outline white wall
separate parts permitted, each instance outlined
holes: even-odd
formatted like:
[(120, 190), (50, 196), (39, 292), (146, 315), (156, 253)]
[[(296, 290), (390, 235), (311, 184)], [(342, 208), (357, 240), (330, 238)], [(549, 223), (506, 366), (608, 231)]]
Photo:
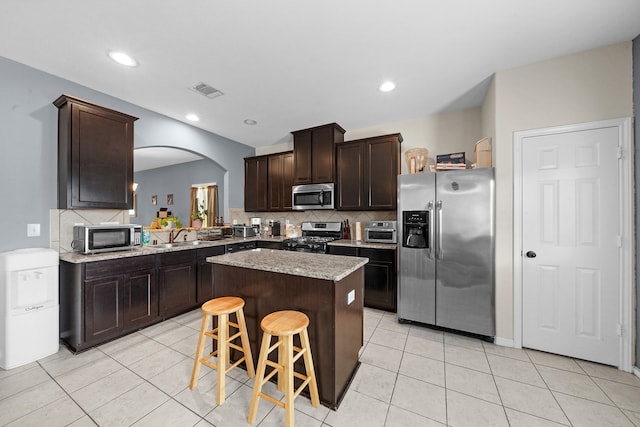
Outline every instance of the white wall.
[(633, 116), (632, 95), (632, 42), (618, 44), (537, 63), (519, 68), (497, 72), (483, 109), (483, 116), (488, 120), (482, 125), (485, 131), (490, 132), (490, 116), (491, 104), (495, 102), (495, 118), (494, 163), (496, 170), (496, 261), (496, 336), (508, 340), (513, 339), (513, 160), (512, 142), (513, 132), (517, 131), (629, 116)]
[[(429, 152), (430, 164), (435, 164), (435, 155), (459, 152), (465, 152), (467, 163), (473, 162), (473, 152), (475, 143), (484, 136), (481, 131), (481, 108), (474, 108), (459, 111), (405, 120), (385, 123), (369, 127), (357, 129), (347, 129), (345, 135), (345, 141), (396, 133), (401, 133), (404, 141), (401, 145), (402, 159), (402, 173), (407, 173), (407, 167), (404, 157), (404, 152), (412, 148), (427, 148)], [(261, 155), (293, 150), (293, 137), (290, 141), (256, 149), (256, 155)]]

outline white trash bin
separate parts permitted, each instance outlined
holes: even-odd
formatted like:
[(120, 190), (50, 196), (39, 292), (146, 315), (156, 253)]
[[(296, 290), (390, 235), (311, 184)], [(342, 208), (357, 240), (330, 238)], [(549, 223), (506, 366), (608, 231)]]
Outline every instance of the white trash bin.
[(0, 368), (7, 369), (18, 367), (56, 353), (59, 346), (59, 317), (58, 276), (59, 256), (57, 252), (48, 248), (29, 248), (0, 253)]

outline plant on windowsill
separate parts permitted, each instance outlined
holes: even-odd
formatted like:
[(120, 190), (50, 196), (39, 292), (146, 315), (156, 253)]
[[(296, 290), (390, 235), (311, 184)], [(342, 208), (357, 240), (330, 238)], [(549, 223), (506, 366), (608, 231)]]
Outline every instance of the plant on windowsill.
[(201, 203), (199, 207), (197, 209), (192, 215), (192, 226), (195, 228), (201, 228), (204, 220), (208, 213), (208, 211), (205, 207), (205, 203)]

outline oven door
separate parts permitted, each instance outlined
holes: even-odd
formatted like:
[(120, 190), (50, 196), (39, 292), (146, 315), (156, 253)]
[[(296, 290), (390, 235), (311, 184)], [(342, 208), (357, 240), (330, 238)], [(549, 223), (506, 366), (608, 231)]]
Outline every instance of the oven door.
[(294, 186), (292, 189), (292, 202), (293, 210), (306, 210), (329, 209), (334, 209), (334, 183), (328, 183), (326, 184), (314, 184)]
[(365, 242), (390, 243), (397, 243), (397, 231), (394, 229), (384, 229), (375, 228), (371, 229), (365, 229)]

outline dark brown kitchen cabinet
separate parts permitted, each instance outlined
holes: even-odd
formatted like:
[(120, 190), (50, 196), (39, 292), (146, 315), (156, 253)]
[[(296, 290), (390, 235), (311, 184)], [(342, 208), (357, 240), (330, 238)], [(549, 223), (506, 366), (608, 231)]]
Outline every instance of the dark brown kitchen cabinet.
[(382, 249), (360, 248), (358, 256), (369, 258), (369, 262), (365, 266), (365, 287), (364, 296), (365, 306), (395, 312), (397, 311), (397, 287), (396, 264), (396, 251), (392, 249)]
[(336, 123), (324, 125), (292, 132), (294, 140), (294, 177), (293, 181), (294, 185), (316, 183), (325, 183), (334, 182), (335, 156), (335, 149), (334, 144), (344, 141), (344, 136), (345, 130)]
[(81, 351), (149, 325), (159, 320), (158, 314), (156, 270), (155, 256), (151, 255), (78, 264), (61, 261), (60, 266), (60, 338), (75, 351)]
[(63, 209), (72, 208), (129, 209), (133, 206), (133, 154), (134, 122), (138, 118), (67, 95), (63, 95), (54, 101), (54, 105), (59, 108), (58, 119), (58, 208)]
[(183, 251), (176, 251), (159, 255), (158, 268), (158, 287), (159, 315), (163, 318), (168, 318), (186, 311), (197, 306), (197, 301), (196, 290), (197, 286), (196, 271), (197, 266), (196, 257), (196, 250), (185, 250)]
[(292, 209), (293, 164), (293, 152), (284, 152), (286, 153), (273, 154), (268, 156), (268, 211), (287, 211)]
[(393, 312), (397, 312), (397, 284), (396, 261), (396, 249), (363, 248), (359, 247), (330, 245), (329, 248), (329, 253), (335, 255), (356, 256), (369, 258), (369, 262), (365, 265), (364, 272), (364, 306)]
[(244, 199), (245, 211), (250, 212), (267, 211), (268, 205), (268, 156), (259, 156), (257, 157), (245, 158), (245, 188)]
[(397, 206), (397, 176), (400, 171), (400, 144), (403, 138), (399, 133), (346, 142), (336, 145), (336, 191), (337, 195), (336, 209), (343, 210), (395, 210)]
[(212, 264), (206, 261), (206, 257), (223, 255), (225, 253), (225, 249), (224, 245), (200, 249), (197, 250), (197, 289), (196, 294), (197, 300), (197, 304), (201, 305), (209, 300), (214, 298), (215, 292), (215, 285), (212, 270)]

